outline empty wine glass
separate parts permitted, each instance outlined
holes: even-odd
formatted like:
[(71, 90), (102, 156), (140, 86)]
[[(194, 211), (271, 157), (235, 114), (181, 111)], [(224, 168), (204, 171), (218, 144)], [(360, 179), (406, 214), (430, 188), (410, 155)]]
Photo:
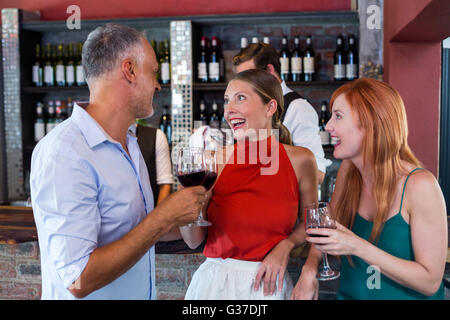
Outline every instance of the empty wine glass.
[[(319, 202), (317, 206), (314, 204), (305, 208), (305, 229), (316, 228), (327, 228), (336, 229), (336, 225), (335, 221), (331, 216), (331, 211), (327, 202)], [(329, 265), (326, 253), (322, 253), (323, 259), (323, 266), (322, 270), (318, 273), (317, 278), (318, 280), (323, 281), (333, 280), (339, 278), (340, 273), (331, 269)], [(322, 235), (316, 235), (310, 234), (309, 237), (327, 237)]]

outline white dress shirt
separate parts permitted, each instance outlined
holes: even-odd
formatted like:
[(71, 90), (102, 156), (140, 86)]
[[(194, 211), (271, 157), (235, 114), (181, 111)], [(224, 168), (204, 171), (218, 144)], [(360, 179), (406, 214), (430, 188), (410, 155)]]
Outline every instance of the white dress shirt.
[(155, 150), (156, 173), (157, 185), (168, 184), (173, 184), (174, 180), (172, 172), (172, 166), (169, 147), (167, 139), (163, 131), (158, 128), (156, 133)]
[[(292, 137), (293, 145), (308, 148), (315, 156), (318, 168), (318, 170), (324, 173), (326, 172), (326, 168), (332, 163), (330, 160), (326, 159), (324, 153), (319, 132), (319, 119), (316, 111), (306, 99), (294, 99), (288, 107), (283, 123), (288, 129), (290, 132)], [(281, 84), (283, 95), (293, 91), (287, 87), (284, 81)]]

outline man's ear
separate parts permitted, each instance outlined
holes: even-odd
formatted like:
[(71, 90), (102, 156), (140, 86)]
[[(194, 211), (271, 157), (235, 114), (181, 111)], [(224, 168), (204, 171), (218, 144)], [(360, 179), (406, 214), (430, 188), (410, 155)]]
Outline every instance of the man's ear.
[(275, 71), (274, 66), (271, 64), (267, 64), (266, 69), (269, 73), (274, 73)]
[(131, 59), (127, 58), (127, 59), (122, 60), (121, 65), (121, 71), (126, 80), (131, 84), (135, 83), (136, 82), (135, 65), (133, 61)]
[(281, 81), (280, 77), (272, 64), (268, 64), (266, 67), (266, 71), (268, 71), (270, 73), (281, 82)]

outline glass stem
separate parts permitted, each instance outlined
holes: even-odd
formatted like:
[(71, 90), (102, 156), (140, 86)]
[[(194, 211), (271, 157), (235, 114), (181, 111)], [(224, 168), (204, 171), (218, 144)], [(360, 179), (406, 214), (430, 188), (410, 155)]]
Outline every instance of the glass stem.
[(328, 261), (327, 255), (326, 253), (322, 253), (323, 259), (323, 271), (327, 272), (330, 269)]

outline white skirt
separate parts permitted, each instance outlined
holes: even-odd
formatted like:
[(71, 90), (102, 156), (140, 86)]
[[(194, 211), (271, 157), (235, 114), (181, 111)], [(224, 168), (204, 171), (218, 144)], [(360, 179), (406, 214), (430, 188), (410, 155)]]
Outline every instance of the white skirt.
[(261, 262), (256, 262), (232, 259), (211, 258), (207, 258), (205, 262), (201, 265), (194, 274), (185, 296), (185, 300), (280, 300), (289, 299), (293, 288), (291, 279), (287, 271), (285, 274), (283, 286), (281, 293), (278, 289), (278, 277), (277, 280), (277, 286), (275, 292), (272, 296), (264, 296), (263, 289), (264, 284), (262, 280), (258, 291), (253, 290), (254, 281)]

